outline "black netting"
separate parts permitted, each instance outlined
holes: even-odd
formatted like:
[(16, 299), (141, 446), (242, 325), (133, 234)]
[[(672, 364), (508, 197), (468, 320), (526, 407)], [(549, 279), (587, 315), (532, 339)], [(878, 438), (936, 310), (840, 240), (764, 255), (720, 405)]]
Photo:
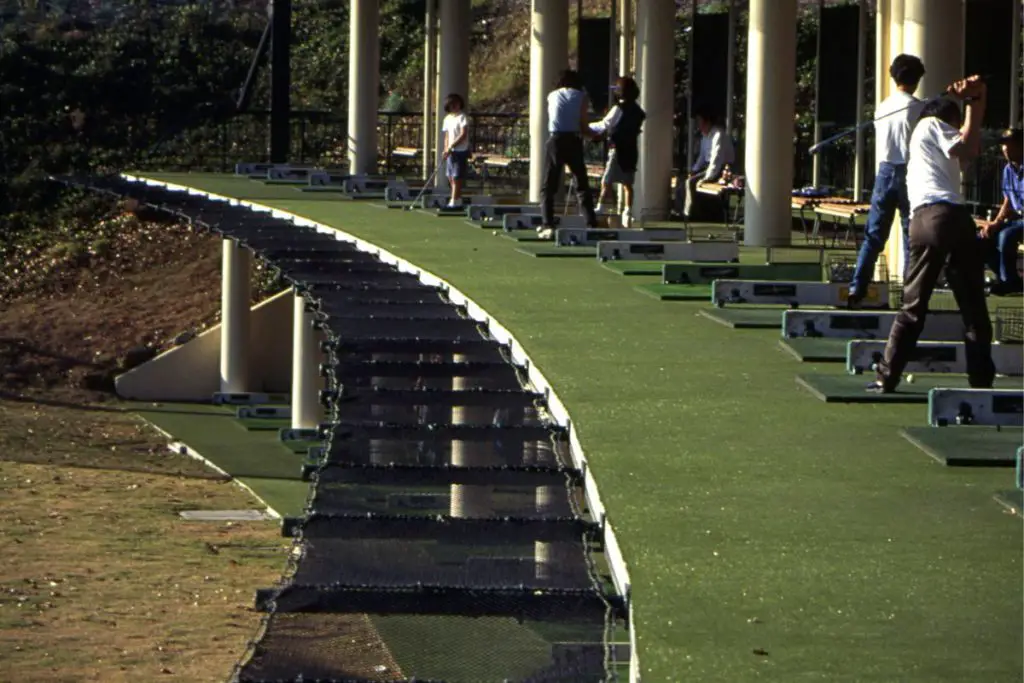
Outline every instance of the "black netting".
[(995, 334), (997, 341), (1005, 343), (1024, 343), (1024, 307), (1017, 305), (1011, 306), (998, 307), (995, 312)]
[(280, 586), (257, 592), (256, 606), (269, 613), (258, 636), (233, 675), (238, 681), (494, 681), (530, 683), (604, 681), (617, 668), (610, 635), (626, 610), (622, 600), (608, 595), (607, 580), (596, 571), (593, 555), (600, 551), (601, 521), (589, 519), (582, 492), (582, 473), (573, 466), (564, 429), (552, 424), (542, 395), (528, 389), (523, 370), (508, 363), (508, 348), (489, 337), (485, 328), (434, 288), (329, 235), (247, 208), (113, 178), (92, 179), (85, 185), (118, 196), (131, 196), (151, 207), (189, 220), (194, 227), (234, 239), (269, 262), (303, 294), (326, 336), (321, 372), (329, 387), (320, 395), (330, 417), (318, 432), (323, 446), (311, 448), (302, 475), (314, 484), (303, 516), (285, 519), (281, 530), (297, 539)]
[(252, 682), (295, 680), (298, 671), (307, 681), (315, 679), (359, 683), (407, 682), (414, 674), (418, 683), (501, 681), (505, 683), (596, 683), (606, 680), (602, 622), (590, 620), (498, 617), (420, 616), (373, 614), (298, 614), (282, 613), (272, 615), (266, 627), (267, 634), (242, 672), (239, 681)]
[[(452, 485), (435, 485), (405, 486), (390, 484), (351, 484), (332, 482), (321, 479), (311, 506), (315, 512), (327, 515), (398, 515), (436, 517), (450, 515), (452, 511), (453, 495)], [(538, 496), (538, 486), (517, 486), (488, 483), (476, 484), (480, 498), (486, 501), (488, 515), (495, 518), (542, 519), (573, 517), (573, 508), (568, 497)], [(555, 473), (546, 479), (551, 487), (565, 486), (565, 476)], [(303, 533), (312, 532), (307, 525)], [(577, 507), (582, 508), (581, 502), (577, 500)], [(460, 492), (456, 489), (456, 500)]]

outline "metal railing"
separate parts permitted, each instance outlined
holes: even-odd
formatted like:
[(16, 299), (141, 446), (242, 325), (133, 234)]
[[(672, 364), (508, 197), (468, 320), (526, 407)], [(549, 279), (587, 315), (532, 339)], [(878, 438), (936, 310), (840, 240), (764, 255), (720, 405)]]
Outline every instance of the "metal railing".
[[(268, 162), (270, 112), (253, 111), (216, 123), (197, 126), (175, 137), (147, 166), (228, 172), (239, 161)], [(301, 110), (292, 112), (291, 159), (293, 163), (336, 168), (344, 165), (347, 155), (347, 120), (330, 112)], [(418, 171), (422, 162), (422, 113), (379, 112), (377, 121), (378, 149), (381, 172), (388, 173)], [(530, 154), (529, 120), (527, 116), (507, 113), (470, 112), (470, 143), (473, 154), (528, 159)], [(1000, 179), (1002, 160), (995, 146), (994, 137), (988, 135), (984, 147), (986, 153), (972, 164), (964, 175), (965, 199), (977, 206), (995, 205), (1001, 201)], [(854, 149), (851, 139), (850, 144), (831, 145), (820, 152), (820, 183), (841, 193), (852, 194), (854, 179)], [(793, 186), (797, 188), (811, 185), (813, 158), (808, 151), (811, 141), (799, 137), (796, 142)], [(874, 176), (874, 143), (870, 135), (866, 139), (862, 201), (869, 202)], [(673, 132), (676, 169), (685, 169), (685, 132), (678, 129)], [(592, 164), (604, 163), (606, 149), (603, 144), (586, 145), (586, 161)], [(734, 167), (743, 170), (744, 138), (735, 139), (737, 158)], [(417, 150), (414, 156), (393, 154), (399, 147)], [(824, 137), (833, 131), (823, 130)]]

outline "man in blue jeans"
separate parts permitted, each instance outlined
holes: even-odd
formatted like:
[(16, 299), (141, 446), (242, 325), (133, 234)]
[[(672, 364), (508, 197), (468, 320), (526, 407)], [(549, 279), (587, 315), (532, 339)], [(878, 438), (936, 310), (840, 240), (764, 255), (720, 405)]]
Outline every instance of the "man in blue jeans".
[(1024, 153), (1024, 130), (1017, 128), (1004, 131), (999, 140), (1003, 154), (1007, 161), (1001, 176), (1002, 204), (997, 215), (991, 224), (981, 229), (980, 236), (986, 241), (987, 264), (997, 277), (997, 281), (990, 288), (990, 293), (998, 296), (1024, 292), (1024, 283), (1017, 269), (1018, 248), (1024, 235), (1024, 165), (1021, 160)]
[(877, 168), (864, 240), (860, 248), (848, 298), (848, 307), (858, 308), (873, 277), (877, 259), (886, 244), (898, 208), (903, 232), (904, 265), (909, 262), (909, 240), (908, 235), (910, 216), (906, 182), (907, 150), (912, 131), (920, 113), (922, 103), (912, 95), (925, 72), (923, 62), (916, 56), (901, 54), (894, 59), (888, 71), (896, 86), (896, 91), (880, 103), (875, 113), (875, 144)]

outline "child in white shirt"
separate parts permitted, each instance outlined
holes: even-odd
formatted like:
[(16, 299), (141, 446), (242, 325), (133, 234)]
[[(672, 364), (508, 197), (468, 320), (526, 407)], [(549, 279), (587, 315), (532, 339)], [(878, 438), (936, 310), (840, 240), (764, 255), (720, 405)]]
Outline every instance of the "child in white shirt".
[(446, 114), (442, 126), (444, 134), (444, 154), (446, 162), (446, 173), (451, 189), (449, 208), (457, 208), (462, 206), (462, 190), (467, 173), (469, 156), (468, 118), (464, 112), (465, 104), (463, 99), (459, 94), (453, 93), (447, 96), (444, 106)]

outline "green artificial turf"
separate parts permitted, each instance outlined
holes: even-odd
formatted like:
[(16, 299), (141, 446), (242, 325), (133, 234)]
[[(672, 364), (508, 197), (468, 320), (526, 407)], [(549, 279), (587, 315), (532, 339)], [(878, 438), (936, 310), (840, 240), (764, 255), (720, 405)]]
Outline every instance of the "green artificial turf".
[(670, 285), (655, 281), (635, 286), (634, 289), (646, 295), (661, 301), (701, 301), (706, 302), (710, 300), (711, 292), (711, 286), (702, 284), (694, 285)]
[(143, 418), (187, 445), (248, 486), (270, 506), (283, 515), (296, 515), (302, 512), (309, 486), (300, 480), (303, 457), (280, 442), (276, 431), (253, 431), (246, 429), (235, 416), (231, 407), (178, 403), (135, 403), (135, 410)]
[(780, 345), (802, 362), (846, 362), (848, 339), (820, 338), (791, 338), (780, 340)]
[(388, 212), (221, 176), (166, 174), (164, 180), (259, 202), (331, 224), (392, 251), (453, 283), (514, 333), (568, 407), (630, 568), (639, 657), (645, 681), (907, 682), (1020, 681), (1022, 669), (1022, 538), (1020, 521), (996, 504), (991, 495), (1011, 485), (1005, 469), (929, 467), (897, 430), (925, 420), (922, 406), (880, 405), (837, 406), (813, 400), (794, 381), (794, 359), (778, 351), (778, 330), (737, 334), (697, 314), (708, 302), (665, 304), (635, 291), (625, 279), (597, 266), (596, 259), (514, 259), (515, 244), (448, 221), (427, 221), (416, 213)]
[(1016, 462), (1016, 451), (1024, 442), (1020, 429), (999, 429), (983, 426), (958, 426), (954, 427), (909, 427), (900, 431), (901, 435), (931, 457), (948, 466), (972, 466), (1013, 467)]

